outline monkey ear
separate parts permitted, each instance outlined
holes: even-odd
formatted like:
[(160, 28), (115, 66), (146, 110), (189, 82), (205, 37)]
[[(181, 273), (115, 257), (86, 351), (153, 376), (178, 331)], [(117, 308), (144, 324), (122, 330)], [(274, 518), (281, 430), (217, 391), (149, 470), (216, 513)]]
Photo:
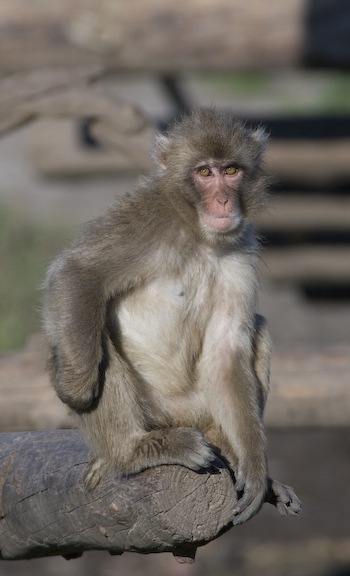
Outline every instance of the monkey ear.
[(262, 152), (266, 148), (269, 137), (269, 135), (262, 126), (260, 126), (254, 130), (251, 131), (251, 135), (253, 139), (254, 140), (260, 144)]
[(156, 138), (156, 159), (159, 165), (162, 169), (164, 172), (167, 168), (168, 160), (168, 154), (170, 145), (170, 141), (166, 136), (162, 135), (158, 135)]

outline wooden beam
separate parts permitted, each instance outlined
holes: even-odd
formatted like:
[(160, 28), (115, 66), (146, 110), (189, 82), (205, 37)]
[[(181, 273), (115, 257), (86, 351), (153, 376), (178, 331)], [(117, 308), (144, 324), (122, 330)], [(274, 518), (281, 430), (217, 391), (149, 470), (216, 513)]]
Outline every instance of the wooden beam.
[[(272, 358), (271, 375), (271, 389), (265, 413), (265, 423), (270, 427), (327, 426), (348, 426), (350, 422), (350, 344), (322, 346), (323, 345), (305, 345), (276, 348)], [(73, 419), (68, 415), (68, 411), (55, 394), (44, 371), (44, 360), (43, 347), (39, 338), (23, 351), (0, 356), (0, 431), (5, 432), (12, 432), (24, 430), (40, 430), (54, 428), (68, 428), (73, 426)]]
[(45, 369), (45, 361), (42, 338), (38, 335), (31, 339), (24, 350), (0, 355), (0, 432), (70, 428), (74, 425), (73, 419), (68, 414), (68, 410), (58, 398), (53, 388), (50, 384)]
[(285, 180), (291, 183), (319, 185), (323, 187), (331, 185), (338, 182), (348, 182), (350, 177), (350, 165), (349, 161), (350, 149), (350, 140), (345, 138), (334, 139), (327, 140), (287, 140), (271, 141), (266, 152), (265, 163), (266, 169), (273, 174), (277, 175), (279, 179)]
[(271, 373), (271, 390), (267, 402), (265, 413), (265, 422), (268, 427), (329, 426), (349, 426), (350, 422), (350, 344), (345, 344), (324, 345), (306, 344), (295, 346), (286, 346), (277, 348), (272, 360)]
[(304, 16), (305, 0), (291, 0), (284, 2), (277, 0), (217, 0), (213, 2), (194, 0), (187, 2), (148, 0), (87, 0), (83, 3), (78, 0), (0, 0), (0, 68), (4, 73), (44, 67), (73, 66), (102, 62), (110, 68), (119, 71), (141, 70), (168, 73), (177, 71), (210, 69), (229, 70), (295, 65), (300, 61), (304, 36)]
[(275, 232), (285, 234), (283, 235), (316, 232), (344, 232), (348, 233), (350, 229), (350, 197), (347, 195), (308, 193), (293, 192), (293, 193), (271, 195), (268, 200), (267, 208), (255, 216), (254, 220), (260, 232), (265, 233)]
[(345, 244), (343, 245), (301, 245), (276, 248), (270, 248), (262, 252), (261, 259), (261, 275), (278, 282), (285, 282), (329, 286), (333, 285), (344, 286), (349, 286), (350, 282), (350, 247)]

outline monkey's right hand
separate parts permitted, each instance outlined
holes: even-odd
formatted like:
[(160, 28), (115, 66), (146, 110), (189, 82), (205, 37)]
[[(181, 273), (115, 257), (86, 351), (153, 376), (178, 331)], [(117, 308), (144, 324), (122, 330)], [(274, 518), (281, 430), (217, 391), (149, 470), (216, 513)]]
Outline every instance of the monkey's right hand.
[(94, 400), (98, 397), (100, 388), (98, 371), (96, 372), (83, 375), (74, 375), (73, 372), (70, 376), (70, 381), (68, 382), (60, 378), (58, 374), (54, 384), (56, 392), (60, 399), (71, 408), (77, 410), (86, 410), (93, 404)]
[(48, 359), (48, 366), (54, 387), (59, 398), (71, 408), (75, 410), (86, 410), (91, 406), (100, 393), (100, 377), (99, 362), (86, 366), (86, 361), (83, 367), (77, 365), (77, 362), (69, 362), (67, 358), (63, 358), (63, 354), (59, 359), (57, 352)]
[(99, 381), (99, 377), (98, 373), (90, 373), (83, 375), (77, 375), (71, 374), (69, 382), (64, 381), (58, 376), (54, 383), (55, 390), (60, 399), (71, 408), (77, 410), (84, 410), (88, 409), (99, 395), (100, 388)]

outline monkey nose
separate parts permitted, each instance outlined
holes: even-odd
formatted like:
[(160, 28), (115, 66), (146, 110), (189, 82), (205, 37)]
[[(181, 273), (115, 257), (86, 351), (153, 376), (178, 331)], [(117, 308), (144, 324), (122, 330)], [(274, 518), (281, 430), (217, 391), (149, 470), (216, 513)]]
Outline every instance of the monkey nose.
[(228, 198), (218, 198), (217, 196), (216, 200), (219, 204), (224, 206), (228, 202)]

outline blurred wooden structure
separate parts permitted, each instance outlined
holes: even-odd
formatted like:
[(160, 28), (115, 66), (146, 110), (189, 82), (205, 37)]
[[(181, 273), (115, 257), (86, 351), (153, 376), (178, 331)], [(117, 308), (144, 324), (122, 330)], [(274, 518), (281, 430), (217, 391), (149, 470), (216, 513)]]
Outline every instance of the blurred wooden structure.
[[(346, 241), (350, 232), (350, 195), (333, 193), (323, 194), (315, 192), (303, 193), (299, 191), (292, 193), (271, 194), (266, 210), (256, 216), (255, 220), (260, 234), (267, 237), (270, 242), (261, 249), (261, 277), (270, 280), (300, 285), (312, 289), (318, 285), (331, 292), (334, 288), (334, 293), (349, 290), (350, 284), (350, 243)], [(345, 242), (333, 242), (337, 237), (345, 237)]]
[[(115, 98), (100, 80), (105, 73), (145, 71), (161, 75), (169, 75), (188, 70), (218, 70), (261, 69), (302, 65), (305, 52), (308, 1), (304, 0), (246, 0), (218, 0), (214, 3), (195, 0), (185, 3), (151, 0), (50, 0), (0, 0), (0, 134), (37, 119), (31, 151), (34, 164), (45, 175), (70, 175), (115, 172), (134, 168), (136, 158), (139, 169), (146, 171), (153, 166), (149, 154), (155, 130), (140, 110)], [(268, 210), (257, 217), (256, 223), (262, 235), (282, 236), (289, 241), (280, 248), (275, 246), (263, 251), (262, 275), (277, 281), (335, 284), (347, 288), (350, 284), (350, 242), (339, 245), (306, 245), (310, 235), (322, 232), (349, 234), (350, 204), (347, 196), (313, 194), (305, 195), (300, 192), (296, 194), (272, 196)], [(37, 379), (36, 353), (25, 351), (16, 356), (0, 358), (1, 383), (0, 392), (1, 424), (5, 430), (31, 429), (71, 425), (60, 404), (51, 409), (56, 401), (44, 377)], [(285, 140), (272, 141), (267, 152), (266, 166), (269, 171), (290, 182), (332, 187), (335, 179), (350, 180), (350, 133), (347, 138), (318, 141)], [(340, 408), (328, 416), (316, 410), (312, 419), (303, 409), (307, 404), (298, 401), (301, 407), (299, 423), (329, 424), (346, 423), (349, 411), (346, 388), (343, 383), (335, 398)], [(329, 396), (322, 397), (326, 404), (333, 398), (331, 384), (337, 379), (332, 355), (322, 350), (328, 368), (311, 360), (316, 374), (330, 375), (324, 388)], [(277, 351), (277, 365), (282, 372), (272, 373), (272, 395), (282, 398), (284, 370)], [(23, 410), (16, 405), (17, 385), (7, 385), (12, 380), (10, 364), (15, 363), (22, 394), (29, 402)], [(79, 141), (78, 128), (87, 121), (91, 138), (99, 145), (90, 147)], [(267, 422), (273, 426), (275, 415), (283, 413), (271, 399), (272, 413), (267, 412)], [(297, 351), (289, 350), (296, 367), (301, 361)], [(286, 416), (284, 425), (292, 425), (294, 416)], [(298, 389), (310, 390), (306, 379)], [(310, 376), (305, 357), (305, 379)], [(326, 1), (321, 4), (323, 8), (335, 4)], [(326, 19), (334, 34), (334, 26)]]
[[(276, 348), (274, 353), (271, 370), (271, 390), (267, 404), (265, 418), (267, 426), (285, 428), (296, 426), (348, 426), (350, 419), (350, 345), (313, 346), (305, 345)], [(40, 336), (36, 336), (23, 351), (0, 355), (0, 432), (69, 428), (74, 425), (73, 418), (69, 416), (67, 407), (63, 405), (50, 385), (45, 369), (44, 353)]]
[(228, 70), (293, 65), (298, 64), (302, 53), (305, 0), (290, 0), (284, 3), (277, 0), (217, 0), (213, 3), (194, 0), (187, 2), (142, 0), (70, 0), (0, 0), (0, 70), (7, 72), (20, 71), (45, 67), (70, 67), (98, 63), (102, 63), (114, 71), (144, 71), (168, 74), (185, 70), (216, 69)]

